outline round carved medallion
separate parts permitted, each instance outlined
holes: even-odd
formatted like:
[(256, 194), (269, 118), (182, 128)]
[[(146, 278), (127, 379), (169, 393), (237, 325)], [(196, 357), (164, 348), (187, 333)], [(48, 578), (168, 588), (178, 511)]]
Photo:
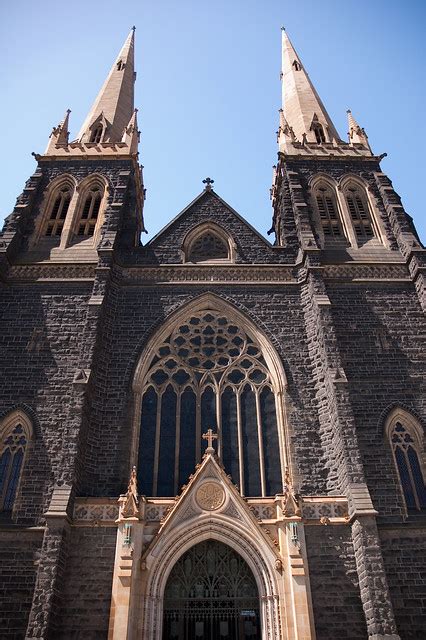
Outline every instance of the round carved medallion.
[(203, 510), (210, 511), (219, 509), (223, 504), (225, 500), (225, 493), (221, 486), (214, 482), (207, 482), (200, 487), (196, 493), (196, 502)]

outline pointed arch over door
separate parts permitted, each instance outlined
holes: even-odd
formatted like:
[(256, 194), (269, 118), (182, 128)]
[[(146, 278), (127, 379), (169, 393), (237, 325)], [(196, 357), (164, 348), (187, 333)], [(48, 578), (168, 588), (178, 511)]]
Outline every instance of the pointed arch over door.
[(137, 367), (134, 386), (137, 398), (135, 446), (138, 450), (138, 483), (142, 493), (154, 496), (176, 496), (200, 460), (206, 445), (201, 435), (211, 427), (218, 435), (218, 454), (228, 472), (245, 496), (271, 496), (282, 491), (286, 452), (282, 392), (285, 386), (284, 374), (278, 355), (267, 338), (243, 314), (212, 294), (200, 298), (171, 317), (151, 340)]
[(255, 578), (246, 561), (230, 547), (219, 541), (210, 539), (198, 543), (184, 553), (174, 565), (168, 578), (164, 594), (162, 640), (188, 640), (194, 638), (208, 638), (212, 640), (256, 640), (261, 638), (260, 623), (260, 609), (259, 594)]

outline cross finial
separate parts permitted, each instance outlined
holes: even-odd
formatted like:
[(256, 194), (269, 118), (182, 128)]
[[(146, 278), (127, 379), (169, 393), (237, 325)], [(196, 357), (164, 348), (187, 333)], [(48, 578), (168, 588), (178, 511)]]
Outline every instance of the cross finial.
[(202, 434), (202, 438), (207, 441), (208, 445), (206, 449), (206, 453), (210, 453), (214, 452), (213, 443), (213, 439), (218, 439), (218, 435), (214, 433), (213, 432), (211, 428), (209, 428), (206, 433)]
[(208, 177), (201, 182), (206, 185), (204, 189), (210, 191), (212, 188), (212, 186), (211, 186), (214, 182), (214, 180), (209, 177)]

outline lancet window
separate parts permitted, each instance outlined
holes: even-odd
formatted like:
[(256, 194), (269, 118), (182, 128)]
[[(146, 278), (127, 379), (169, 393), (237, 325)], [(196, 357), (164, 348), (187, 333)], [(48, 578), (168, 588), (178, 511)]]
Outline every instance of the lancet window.
[(421, 452), (420, 447), (421, 443), (414, 429), (403, 419), (394, 421), (390, 430), (390, 438), (400, 481), (406, 504), (408, 510), (419, 510), (426, 509), (426, 491), (421, 461)]
[(98, 124), (92, 131), (90, 141), (92, 143), (96, 143), (96, 144), (101, 142), (103, 133), (103, 126), (102, 124)]
[(60, 236), (63, 228), (65, 219), (68, 211), (71, 199), (71, 192), (70, 187), (66, 186), (60, 189), (53, 202), (48, 218), (45, 230), (45, 236)]
[(317, 186), (314, 192), (322, 230), (325, 240), (335, 238), (343, 238), (343, 232), (340, 217), (338, 212), (337, 203), (334, 191), (327, 183), (322, 183)]
[(3, 434), (0, 446), (0, 511), (7, 512), (12, 511), (22, 471), (23, 462), (28, 439), (26, 432), (22, 424), (18, 423)]
[(184, 322), (179, 322), (158, 345), (150, 362), (143, 386), (138, 479), (141, 490), (145, 495), (164, 496), (175, 495), (193, 472), (207, 445), (201, 435), (211, 428), (218, 434), (218, 452), (226, 470), (244, 495), (253, 496), (273, 495), (282, 490), (276, 399), (270, 373), (260, 347), (256, 340), (238, 324), (216, 310), (206, 310), (191, 314)]
[(99, 187), (95, 187), (85, 196), (84, 203), (78, 222), (76, 226), (78, 236), (93, 236), (97, 222), (102, 200), (102, 193)]
[(199, 262), (220, 259), (227, 259), (229, 256), (229, 248), (223, 239), (222, 239), (215, 233), (211, 231), (207, 231), (193, 241), (189, 251), (188, 261), (193, 262)]
[(316, 142), (319, 144), (325, 143), (326, 141), (324, 130), (323, 126), (319, 123), (318, 122), (312, 124), (312, 128), (316, 139)]
[(352, 223), (358, 241), (366, 241), (375, 236), (374, 233), (371, 221), (371, 217), (368, 204), (364, 193), (362, 189), (354, 185), (351, 185), (346, 189), (345, 194), (346, 200)]

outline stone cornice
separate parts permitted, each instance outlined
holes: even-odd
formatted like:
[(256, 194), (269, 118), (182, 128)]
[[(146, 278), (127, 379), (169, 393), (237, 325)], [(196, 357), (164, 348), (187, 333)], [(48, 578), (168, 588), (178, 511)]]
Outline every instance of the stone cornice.
[[(354, 263), (319, 265), (313, 267), (302, 265), (259, 264), (249, 265), (200, 265), (120, 266), (116, 265), (114, 269), (123, 285), (153, 286), (182, 284), (191, 285), (208, 284), (212, 286), (230, 284), (241, 286), (254, 285), (273, 286), (302, 284), (310, 270), (319, 271), (326, 280), (356, 283), (367, 282), (410, 282), (411, 278), (405, 262), (373, 263)], [(6, 277), (7, 282), (91, 281), (96, 277), (97, 263), (51, 263), (46, 263), (11, 265)]]

